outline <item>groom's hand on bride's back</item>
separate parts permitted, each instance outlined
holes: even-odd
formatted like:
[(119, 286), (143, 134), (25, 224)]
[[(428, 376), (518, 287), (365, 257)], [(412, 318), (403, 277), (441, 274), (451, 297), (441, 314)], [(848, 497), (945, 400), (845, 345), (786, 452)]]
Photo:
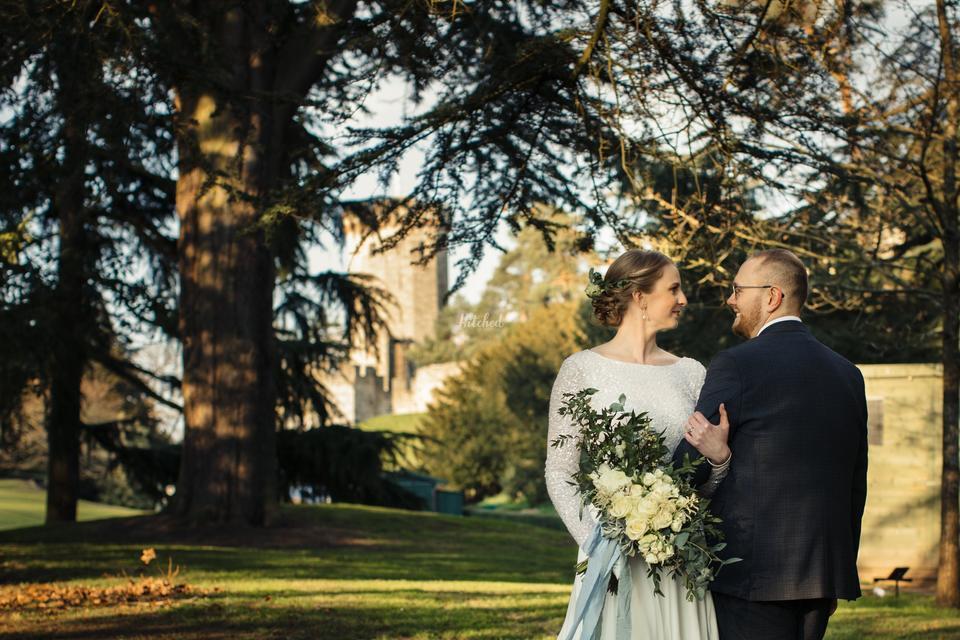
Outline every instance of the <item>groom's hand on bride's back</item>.
[(728, 444), (730, 425), (725, 405), (721, 403), (719, 407), (720, 424), (712, 424), (701, 412), (697, 411), (688, 419), (685, 429), (685, 440), (711, 462), (716, 465), (724, 463), (731, 454)]

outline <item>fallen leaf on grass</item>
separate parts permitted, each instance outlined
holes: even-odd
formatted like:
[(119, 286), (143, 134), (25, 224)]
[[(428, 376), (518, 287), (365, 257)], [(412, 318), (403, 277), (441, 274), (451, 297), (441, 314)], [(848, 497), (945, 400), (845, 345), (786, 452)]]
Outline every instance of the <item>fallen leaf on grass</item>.
[(140, 558), (141, 562), (145, 565), (149, 565), (149, 563), (157, 557), (156, 554), (155, 549), (151, 548), (143, 550)]
[(208, 593), (187, 584), (174, 584), (166, 580), (158, 578), (143, 577), (136, 581), (131, 579), (120, 585), (107, 587), (88, 587), (81, 585), (70, 585), (35, 583), (0, 587), (0, 610), (9, 611), (36, 609), (62, 609), (70, 607), (90, 607), (137, 603), (168, 604), (174, 600), (189, 597), (204, 597)]

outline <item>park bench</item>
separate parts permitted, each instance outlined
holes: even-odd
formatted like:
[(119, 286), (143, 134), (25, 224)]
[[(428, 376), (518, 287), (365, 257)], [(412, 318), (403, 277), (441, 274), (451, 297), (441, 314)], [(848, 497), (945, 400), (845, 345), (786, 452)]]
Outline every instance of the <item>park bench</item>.
[(874, 583), (886, 581), (895, 581), (895, 595), (899, 597), (899, 582), (912, 582), (912, 579), (904, 577), (910, 567), (897, 567), (886, 577), (878, 577), (874, 578)]

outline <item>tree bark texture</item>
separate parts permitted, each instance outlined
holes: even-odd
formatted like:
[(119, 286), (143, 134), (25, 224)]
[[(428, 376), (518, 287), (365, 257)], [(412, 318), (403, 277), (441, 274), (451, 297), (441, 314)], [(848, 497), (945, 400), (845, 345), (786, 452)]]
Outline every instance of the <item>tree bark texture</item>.
[(183, 343), (183, 393), (186, 430), (174, 511), (195, 521), (265, 524), (271, 519), (276, 504), (275, 353), (272, 319), (275, 266), (259, 224), (263, 196), (275, 181), (281, 142), (271, 129), (269, 105), (257, 96), (271, 61), (264, 60), (259, 28), (247, 12), (228, 11), (211, 29), (226, 60), (230, 89), (221, 92), (184, 85), (177, 88), (177, 103), (181, 126), (178, 136), (179, 168), (176, 203), (180, 223), (179, 260), (181, 282), (180, 327)]
[(943, 232), (944, 245), (943, 288), (944, 319), (942, 345), (943, 349), (943, 407), (942, 442), (943, 454), (941, 495), (941, 532), (936, 600), (939, 605), (960, 609), (960, 448), (960, 334), (960, 223), (958, 219), (957, 164), (957, 120), (960, 116), (960, 89), (954, 55), (955, 45), (945, 0), (937, 0), (937, 8), (943, 71), (945, 109), (943, 143), (943, 200), (937, 204)]
[(87, 132), (79, 79), (84, 75), (76, 67), (76, 47), (66, 43), (56, 45), (53, 57), (58, 74), (58, 99), (64, 119), (61, 134), (63, 156), (62, 177), (55, 189), (51, 205), (59, 226), (59, 243), (57, 259), (57, 282), (54, 292), (50, 330), (49, 397), (47, 406), (48, 468), (47, 473), (46, 524), (76, 521), (78, 495), (81, 421), (81, 381), (88, 357), (86, 340), (95, 312), (89, 300), (86, 265), (89, 259), (85, 228), (85, 175)]

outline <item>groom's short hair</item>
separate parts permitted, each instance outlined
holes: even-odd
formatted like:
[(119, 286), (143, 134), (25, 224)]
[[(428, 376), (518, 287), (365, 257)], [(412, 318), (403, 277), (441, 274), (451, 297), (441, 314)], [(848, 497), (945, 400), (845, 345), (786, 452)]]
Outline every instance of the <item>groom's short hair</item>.
[(784, 249), (769, 249), (752, 254), (751, 259), (758, 260), (763, 269), (770, 272), (772, 277), (778, 281), (774, 283), (784, 287), (788, 303), (792, 303), (791, 297), (800, 303), (795, 307), (799, 311), (805, 305), (808, 294), (808, 276), (806, 268), (798, 257), (791, 251)]

